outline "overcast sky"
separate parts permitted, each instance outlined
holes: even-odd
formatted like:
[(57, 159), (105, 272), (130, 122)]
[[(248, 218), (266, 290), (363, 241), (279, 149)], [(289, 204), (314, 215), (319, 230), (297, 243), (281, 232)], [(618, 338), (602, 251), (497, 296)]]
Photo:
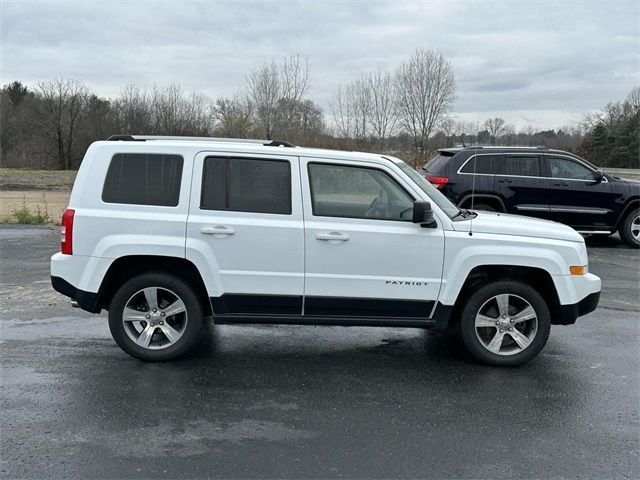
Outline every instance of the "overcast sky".
[(452, 61), (459, 90), (454, 115), (466, 121), (482, 121), (490, 116), (500, 116), (520, 127), (527, 125), (551, 128), (580, 121), (584, 114), (601, 108), (610, 101), (623, 100), (634, 85), (640, 84), (640, 1), (589, 2), (585, 1), (357, 1), (276, 2), (154, 1), (0, 1), (1, 40), (0, 81), (4, 84), (17, 79), (27, 84), (62, 76), (80, 79), (101, 96), (117, 96), (123, 86), (131, 81), (143, 87), (164, 86), (174, 81), (187, 90), (200, 92), (211, 98), (230, 95), (245, 82), (246, 72), (268, 59), (280, 58), (293, 49), (310, 59), (312, 72), (311, 96), (328, 112), (327, 101), (337, 86), (366, 71), (394, 68), (418, 47), (434, 47)]

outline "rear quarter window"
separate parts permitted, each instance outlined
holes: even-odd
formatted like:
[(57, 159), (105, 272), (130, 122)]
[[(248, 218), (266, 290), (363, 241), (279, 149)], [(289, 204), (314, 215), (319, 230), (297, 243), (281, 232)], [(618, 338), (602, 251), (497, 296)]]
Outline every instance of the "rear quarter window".
[(102, 193), (102, 200), (107, 203), (165, 206), (173, 207), (178, 206), (183, 165), (183, 157), (178, 155), (121, 153), (113, 156), (109, 165)]
[(438, 154), (423, 166), (423, 170), (432, 173), (436, 173), (440, 172), (446, 168), (448, 164), (448, 162), (452, 160), (453, 156), (454, 155)]
[(494, 164), (498, 164), (500, 160), (500, 156), (492, 155), (473, 155), (464, 164), (460, 171), (461, 173), (478, 174), (494, 174)]

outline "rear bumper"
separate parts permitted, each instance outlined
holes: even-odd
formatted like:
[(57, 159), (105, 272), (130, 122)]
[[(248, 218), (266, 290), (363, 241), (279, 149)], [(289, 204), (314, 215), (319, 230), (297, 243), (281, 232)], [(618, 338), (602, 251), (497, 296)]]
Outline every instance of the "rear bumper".
[(567, 325), (574, 324), (577, 318), (588, 314), (594, 311), (598, 304), (601, 292), (597, 291), (588, 295), (577, 303), (568, 305), (560, 305), (559, 310), (559, 315), (554, 319), (553, 324)]
[(73, 301), (77, 302), (78, 306), (84, 310), (93, 313), (100, 313), (101, 309), (98, 305), (98, 295), (95, 293), (83, 291), (75, 287), (61, 277), (51, 276), (51, 283), (54, 290), (68, 297)]

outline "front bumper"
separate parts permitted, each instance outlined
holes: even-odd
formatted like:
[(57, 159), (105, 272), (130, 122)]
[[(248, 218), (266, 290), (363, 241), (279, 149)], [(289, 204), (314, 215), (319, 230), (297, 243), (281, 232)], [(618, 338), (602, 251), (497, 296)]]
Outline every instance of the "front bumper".
[(577, 318), (585, 315), (594, 311), (598, 304), (601, 292), (597, 291), (588, 295), (578, 302), (570, 305), (560, 305), (558, 314), (552, 323), (554, 324), (567, 325), (574, 324)]

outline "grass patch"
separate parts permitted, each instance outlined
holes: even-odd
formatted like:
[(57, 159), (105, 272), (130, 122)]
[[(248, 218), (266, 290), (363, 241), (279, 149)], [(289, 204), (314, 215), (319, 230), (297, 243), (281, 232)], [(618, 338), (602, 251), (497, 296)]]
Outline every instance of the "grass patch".
[(42, 225), (52, 223), (52, 219), (49, 214), (45, 197), (43, 193), (44, 208), (39, 205), (41, 204), (36, 204), (33, 210), (27, 204), (26, 199), (23, 195), (23, 199), (21, 207), (13, 210), (11, 214), (5, 217), (0, 220), (3, 223), (13, 223), (29, 225)]
[(51, 219), (45, 208), (44, 212), (38, 205), (34, 213), (25, 206), (17, 210), (14, 211), (9, 218), (9, 223), (13, 223), (33, 225), (40, 225), (50, 223)]

